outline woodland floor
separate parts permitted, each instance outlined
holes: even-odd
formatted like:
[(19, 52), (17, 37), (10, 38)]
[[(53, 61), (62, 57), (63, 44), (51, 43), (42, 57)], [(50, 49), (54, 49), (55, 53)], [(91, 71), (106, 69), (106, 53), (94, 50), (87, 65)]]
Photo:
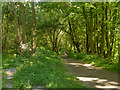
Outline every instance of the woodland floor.
[(119, 90), (120, 90), (120, 85), (118, 82), (118, 77), (120, 77), (117, 73), (112, 72), (96, 67), (89, 64), (87, 64), (83, 62), (82, 62), (79, 60), (72, 59), (65, 56), (61, 56), (62, 60), (63, 58), (63, 62), (64, 62), (69, 74), (71, 74), (75, 76), (79, 79), (79, 81), (83, 83), (83, 85), (89, 86), (87, 87), (90, 88), (98, 88), (103, 89), (107, 88), (118, 89), (119, 87)]
[[(62, 58), (66, 68), (68, 69), (68, 73), (73, 75), (77, 77), (79, 80), (79, 81), (83, 83), (83, 85), (89, 86), (87, 87), (90, 88), (110, 88), (117, 89), (119, 88), (120, 90), (120, 85), (117, 84), (119, 84), (118, 81), (118, 77), (120, 77), (117, 73), (112, 72), (105, 70), (102, 69), (94, 66), (92, 66), (89, 64), (84, 63), (79, 60), (72, 59), (65, 56), (61, 56), (61, 58)], [(6, 85), (8, 88), (12, 88), (13, 87), (12, 80), (14, 73), (16, 69), (12, 68), (14, 69), (5, 69), (5, 71), (7, 74), (7, 76), (3, 78), (7, 79), (7, 81)]]

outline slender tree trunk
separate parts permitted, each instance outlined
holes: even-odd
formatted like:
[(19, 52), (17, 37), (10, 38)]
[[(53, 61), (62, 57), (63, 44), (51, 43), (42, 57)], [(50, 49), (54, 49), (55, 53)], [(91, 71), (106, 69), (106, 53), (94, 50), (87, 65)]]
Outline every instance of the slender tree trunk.
[[(109, 57), (110, 55), (110, 47), (109, 36), (108, 23), (106, 22), (106, 40), (107, 52), (106, 57)], [(105, 17), (106, 21), (108, 20), (108, 3), (106, 3), (106, 4)]]
[(87, 29), (88, 26), (86, 24), (86, 49), (88, 54), (89, 52), (89, 48), (88, 37), (88, 27)]
[[(112, 55), (112, 44), (113, 32), (111, 28), (110, 29), (110, 58)], [(110, 11), (110, 22), (112, 18), (111, 13), (111, 9)]]
[[(118, 52), (119, 60), (119, 64), (120, 66), (120, 30), (118, 32)], [(118, 27), (120, 28), (120, 26)], [(119, 14), (119, 16), (120, 16), (120, 15)], [(120, 73), (120, 72), (119, 71), (119, 73)], [(120, 68), (120, 67), (119, 67), (119, 68)]]
[(73, 32), (70, 20), (68, 22), (70, 31), (70, 35), (73, 43), (76, 47), (78, 52), (80, 52), (79, 45), (80, 44), (76, 42), (74, 38)]
[(102, 21), (101, 30), (102, 34), (101, 41), (101, 53), (105, 58), (105, 28), (104, 15), (104, 2), (102, 5), (103, 12), (102, 15)]
[[(113, 48), (114, 48), (113, 53), (113, 60), (115, 55), (116, 49), (116, 40), (117, 42), (116, 37), (117, 39), (116, 35), (115, 38)], [(117, 35), (117, 33), (114, 34)]]
[(82, 7), (84, 18), (85, 18), (86, 26), (86, 52), (89, 53), (89, 48), (88, 37), (89, 37), (88, 34), (88, 22), (86, 13), (85, 8), (85, 6)]
[(26, 30), (25, 26), (26, 27), (25, 19), (24, 14), (24, 7), (22, 3), (20, 1), (19, 3), (19, 7), (21, 15), (22, 26), (23, 38), (23, 43), (25, 43), (26, 45), (27, 41)]
[(86, 39), (84, 37), (84, 45), (83, 50), (85, 53), (86, 45)]
[(93, 21), (92, 8), (90, 8), (90, 20), (89, 18), (90, 21), (89, 26), (89, 30), (88, 35), (89, 33), (89, 39), (90, 51), (92, 54), (95, 53), (94, 46), (93, 33), (94, 32), (93, 27)]
[[(114, 36), (113, 41), (112, 40), (113, 46), (113, 60), (114, 58), (115, 51), (116, 45), (116, 30), (115, 29), (116, 23), (117, 19), (116, 21), (117, 17), (117, 10), (116, 8), (114, 14), (113, 18), (113, 22), (114, 26), (113, 25), (114, 34), (113, 32)], [(117, 8), (117, 5), (116, 6)]]
[(32, 49), (32, 53), (35, 53), (36, 52), (36, 48), (35, 37), (34, 38), (35, 32), (35, 15), (34, 2), (31, 2), (32, 10), (32, 19), (31, 32), (31, 41)]
[[(101, 52), (101, 42), (100, 44), (101, 36), (100, 31), (98, 31), (97, 34), (97, 53), (100, 54)], [(100, 29), (101, 23), (99, 23), (103, 21), (99, 20), (98, 20), (99, 18), (101, 18), (101, 16), (100, 16), (101, 14), (98, 14), (98, 19), (97, 18), (98, 21), (99, 22), (97, 22), (98, 24), (97, 28)]]
[(55, 29), (53, 32), (53, 40), (52, 38), (53, 42), (53, 51), (57, 52), (56, 51), (56, 47), (55, 38)]
[(17, 37), (17, 42), (18, 40), (20, 54), (23, 52), (22, 47), (22, 43), (23, 43), (19, 30), (18, 18), (17, 17), (15, 6), (13, 2), (11, 2), (10, 5), (11, 6), (14, 17), (14, 22), (16, 35)]
[[(94, 22), (94, 37), (96, 38), (94, 39), (94, 48), (95, 48), (95, 53), (97, 53), (97, 50), (98, 50), (98, 43), (97, 43), (97, 38), (98, 38), (97, 33), (98, 33), (98, 25), (97, 24), (98, 24), (98, 17), (97, 17), (97, 13), (95, 14), (95, 22)], [(95, 3), (96, 10), (97, 10), (97, 3)], [(96, 11), (97, 12), (97, 11)]]

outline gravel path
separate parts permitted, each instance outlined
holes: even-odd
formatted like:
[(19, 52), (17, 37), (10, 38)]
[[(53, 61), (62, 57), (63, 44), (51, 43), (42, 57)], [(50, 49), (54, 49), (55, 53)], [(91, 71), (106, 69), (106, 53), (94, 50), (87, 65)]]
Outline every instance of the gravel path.
[[(79, 60), (75, 60), (75, 59), (68, 58), (65, 56), (61, 56), (61, 58), (62, 58), (65, 65), (68, 70), (68, 73), (73, 75), (77, 77), (81, 83), (82, 81), (83, 83), (83, 84), (88, 86), (88, 88), (98, 88), (103, 89), (107, 88), (118, 89), (119, 87), (119, 90), (120, 90), (120, 82), (119, 84), (118, 81), (118, 74), (113, 72), (108, 71), (94, 66), (92, 66), (89, 64), (84, 63)], [(119, 76), (120, 78), (120, 75)]]

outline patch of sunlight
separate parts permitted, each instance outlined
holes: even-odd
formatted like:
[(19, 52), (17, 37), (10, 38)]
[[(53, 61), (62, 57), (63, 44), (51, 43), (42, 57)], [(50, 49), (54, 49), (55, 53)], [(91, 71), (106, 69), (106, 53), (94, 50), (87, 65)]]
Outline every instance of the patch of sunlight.
[(50, 57), (46, 57), (46, 59), (52, 59)]
[(104, 86), (97, 85), (94, 87), (99, 88), (118, 88), (118, 86), (114, 86), (110, 85)]
[(14, 77), (11, 76), (9, 76), (5, 79), (12, 79)]
[(74, 67), (77, 67), (81, 66), (79, 65), (84, 66), (89, 69), (100, 69), (102, 68), (92, 66), (91, 64), (87, 64), (75, 63), (65, 63), (68, 64), (76, 66)]
[(98, 80), (101, 82), (108, 81), (106, 79), (102, 79)]
[[(102, 85), (95, 85), (96, 88), (118, 88), (118, 86), (117, 86), (119, 83), (111, 81), (109, 81), (105, 79), (96, 78), (90, 77), (77, 77), (79, 80), (84, 81), (97, 82), (95, 83), (104, 84)], [(111, 85), (112, 84), (114, 85)], [(116, 85), (116, 86), (115, 87), (115, 85)]]
[(50, 82), (48, 86), (51, 87), (53, 83), (52, 81), (51, 84)]
[(14, 54), (14, 57), (18, 56), (16, 55), (18, 54)]
[(68, 63), (71, 65), (83, 65), (85, 64), (77, 63)]
[(8, 66), (10, 64), (5, 64), (3, 65)]
[(116, 85), (120, 83), (116, 82), (114, 82), (112, 81), (108, 83), (112, 84), (116, 84)]
[(85, 64), (82, 66), (88, 66), (88, 67), (92, 65), (90, 64)]
[(33, 64), (33, 62), (30, 62), (31, 67)]
[(14, 74), (10, 71), (7, 71), (5, 72), (9, 75), (10, 75)]
[(90, 81), (99, 80), (99, 78), (95, 78), (91, 77), (93, 78), (89, 77), (77, 77), (79, 80), (84, 81)]

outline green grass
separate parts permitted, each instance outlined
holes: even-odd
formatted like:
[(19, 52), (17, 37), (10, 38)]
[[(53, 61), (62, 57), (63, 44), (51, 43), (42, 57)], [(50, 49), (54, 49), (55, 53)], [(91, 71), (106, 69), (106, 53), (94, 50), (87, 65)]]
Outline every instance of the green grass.
[(5, 69), (14, 68), (18, 66), (18, 63), (16, 59), (17, 59), (17, 58), (16, 54), (14, 54), (2, 53), (2, 68)]
[(32, 56), (32, 55), (28, 57), (29, 56), (18, 57), (14, 59), (20, 64), (18, 65), (17, 66), (17, 70), (15, 74), (13, 79), (14, 83), (14, 88), (32, 88), (34, 86), (38, 86), (43, 85), (47, 88), (86, 88), (86, 86), (83, 86), (82, 83), (78, 82), (77, 78), (73, 77), (75, 76), (68, 75), (66, 74), (66, 70), (64, 66), (60, 57), (58, 57), (56, 53), (52, 51), (48, 50), (43, 49), (45, 48), (41, 48), (36, 50), (38, 51)]
[(68, 57), (80, 60), (89, 64), (91, 64), (95, 66), (103, 68), (113, 72), (117, 72), (117, 74), (119, 69), (118, 66), (118, 60), (112, 60), (112, 62), (110, 58), (108, 58), (104, 59), (100, 57), (100, 55), (95, 54), (97, 55), (91, 55), (93, 54), (89, 55), (85, 53), (70, 53), (69, 52)]

